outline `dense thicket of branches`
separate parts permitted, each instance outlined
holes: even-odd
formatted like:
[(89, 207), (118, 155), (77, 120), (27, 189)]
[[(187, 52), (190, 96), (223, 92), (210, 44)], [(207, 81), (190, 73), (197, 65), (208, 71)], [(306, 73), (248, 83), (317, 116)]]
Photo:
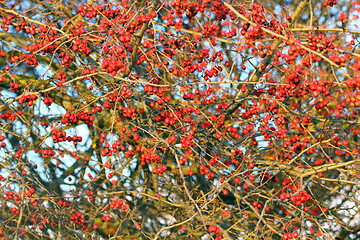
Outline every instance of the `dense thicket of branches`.
[(122, 1), (40, 1), (1, 1), (0, 96), (0, 239), (11, 239), (186, 239), (359, 239), (360, 222), (359, 217), (359, 147), (360, 65), (358, 20), (359, 2), (330, 0), (276, 1), (214, 1), (210, 0)]

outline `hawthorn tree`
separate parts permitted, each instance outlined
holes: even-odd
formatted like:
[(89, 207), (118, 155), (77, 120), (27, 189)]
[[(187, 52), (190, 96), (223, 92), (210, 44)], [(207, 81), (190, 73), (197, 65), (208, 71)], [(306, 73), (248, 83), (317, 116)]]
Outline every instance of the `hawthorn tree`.
[(1, 1), (0, 86), (1, 90), (0, 121), (0, 239), (360, 239), (359, 192), (359, 148), (360, 64), (358, 20), (360, 2), (328, 0), (276, 1), (216, 1), (210, 0), (126, 1), (57, 1)]

